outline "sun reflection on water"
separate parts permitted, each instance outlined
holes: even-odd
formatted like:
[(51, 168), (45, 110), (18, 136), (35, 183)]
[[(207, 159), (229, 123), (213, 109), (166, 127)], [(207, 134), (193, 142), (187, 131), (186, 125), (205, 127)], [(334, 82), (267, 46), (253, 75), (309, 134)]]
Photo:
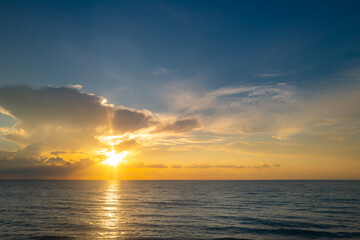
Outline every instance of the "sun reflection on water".
[(116, 181), (109, 181), (106, 186), (105, 189), (104, 199), (100, 214), (101, 220), (101, 226), (104, 230), (99, 234), (103, 237), (108, 239), (111, 238), (119, 238), (120, 233), (119, 228), (120, 218), (119, 216), (120, 206), (119, 196), (120, 198), (119, 189), (119, 183)]

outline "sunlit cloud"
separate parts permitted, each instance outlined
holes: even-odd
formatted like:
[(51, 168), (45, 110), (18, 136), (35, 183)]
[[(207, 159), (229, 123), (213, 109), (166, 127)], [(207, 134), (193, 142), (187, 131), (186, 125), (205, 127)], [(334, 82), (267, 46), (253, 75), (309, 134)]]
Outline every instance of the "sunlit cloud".
[[(138, 110), (120, 106), (115, 106), (109, 103), (106, 98), (82, 91), (82, 86), (74, 85), (69, 87), (48, 87), (36, 89), (24, 86), (6, 86), (0, 87), (0, 104), (2, 113), (12, 117), (17, 122), (13, 127), (2, 128), (2, 135), (5, 140), (17, 143), (20, 147), (16, 152), (7, 154), (9, 158), (18, 158), (22, 156), (29, 156), (36, 160), (40, 165), (67, 165), (81, 159), (81, 155), (74, 157), (78, 151), (83, 152), (100, 162), (109, 161), (109, 165), (116, 165), (120, 155), (122, 159), (130, 151), (137, 152), (141, 147), (153, 144), (150, 140), (154, 138), (161, 138), (169, 134), (184, 133), (192, 130), (200, 125), (197, 120), (192, 118), (180, 119), (173, 117), (171, 121), (165, 121), (148, 110)], [(60, 154), (75, 158), (69, 161)]]
[(285, 83), (281, 84), (232, 87), (222, 88), (210, 91), (197, 91), (190, 88), (182, 88), (176, 85), (165, 97), (168, 101), (169, 105), (169, 109), (179, 114), (188, 115), (196, 115), (202, 124), (202, 130), (212, 132), (219, 134), (238, 135), (272, 134), (273, 138), (279, 140), (286, 140), (295, 135), (303, 133), (315, 126), (333, 124), (359, 113), (360, 103), (359, 84), (354, 84), (335, 89), (330, 87), (322, 90), (321, 94), (310, 95), (306, 95), (299, 89), (294, 86)]
[[(320, 159), (324, 160), (346, 158), (351, 162), (358, 151), (353, 144), (346, 145), (348, 139), (354, 138), (358, 132), (360, 99), (357, 93), (360, 89), (358, 83), (335, 89), (330, 87), (317, 94), (306, 95), (294, 85), (279, 83), (273, 84), (224, 87), (207, 91), (188, 88), (169, 88), (164, 94), (170, 111), (158, 113), (146, 109), (140, 110), (110, 103), (107, 99), (84, 91), (82, 86), (32, 88), (24, 86), (0, 86), (0, 104), (2, 113), (13, 118), (16, 123), (11, 126), (1, 127), (2, 139), (19, 145), (18, 150), (1, 152), (1, 169), (19, 177), (32, 177), (24, 171), (29, 166), (41, 177), (48, 178), (47, 169), (57, 178), (69, 177), (74, 174), (81, 175), (81, 171), (101, 166), (106, 170), (108, 166), (117, 169), (166, 170), (187, 169), (191, 171), (212, 171), (218, 169), (225, 171), (267, 169), (278, 168), (287, 159)], [(203, 157), (201, 161), (195, 157), (185, 164), (177, 158), (168, 162), (153, 160), (151, 156), (155, 153), (159, 156), (180, 155), (184, 152), (201, 155), (206, 153), (213, 154), (219, 160), (213, 163), (206, 162)]]
[(140, 110), (132, 109), (121, 106), (114, 106), (105, 102), (105, 98), (81, 91), (79, 87), (73, 87), (67, 88), (61, 87), (49, 87), (38, 89), (33, 89), (23, 86), (6, 86), (0, 88), (0, 103), (3, 109), (3, 113), (12, 116), (18, 123), (9, 131), (3, 135), (5, 139), (16, 142), (22, 146), (26, 146), (37, 143), (41, 144), (43, 148), (53, 149), (56, 145), (56, 150), (86, 147), (95, 147), (99, 145), (98, 139), (107, 140), (112, 139), (121, 142), (125, 139), (137, 139), (146, 136), (139, 131), (148, 131), (156, 129), (163, 132), (185, 132), (191, 130), (199, 125), (198, 121), (192, 118), (175, 120), (173, 123), (162, 123), (161, 120), (148, 110)]

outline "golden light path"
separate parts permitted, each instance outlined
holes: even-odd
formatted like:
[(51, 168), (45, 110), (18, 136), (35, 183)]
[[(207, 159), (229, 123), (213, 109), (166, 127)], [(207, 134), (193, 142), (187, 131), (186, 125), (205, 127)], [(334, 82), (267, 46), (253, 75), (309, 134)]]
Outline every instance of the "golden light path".
[(111, 166), (117, 166), (118, 163), (120, 163), (124, 162), (124, 158), (128, 155), (129, 152), (127, 151), (123, 151), (119, 153), (116, 153), (116, 151), (109, 151), (111, 152), (106, 152), (105, 155), (109, 157), (104, 161), (103, 160), (102, 164), (107, 164)]
[(123, 232), (119, 232), (121, 220), (120, 207), (120, 200), (119, 183), (116, 181), (108, 181), (105, 186), (105, 192), (104, 199), (99, 216), (101, 220), (101, 226), (103, 230), (97, 233), (103, 238), (108, 239), (118, 239)]

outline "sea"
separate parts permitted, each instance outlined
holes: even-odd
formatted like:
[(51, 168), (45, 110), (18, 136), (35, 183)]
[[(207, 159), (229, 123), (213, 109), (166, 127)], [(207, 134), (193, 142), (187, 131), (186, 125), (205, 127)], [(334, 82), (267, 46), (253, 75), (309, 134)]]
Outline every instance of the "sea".
[(155, 239), (297, 239), (360, 239), (360, 181), (90, 181), (56, 180), (0, 180), (0, 239)]

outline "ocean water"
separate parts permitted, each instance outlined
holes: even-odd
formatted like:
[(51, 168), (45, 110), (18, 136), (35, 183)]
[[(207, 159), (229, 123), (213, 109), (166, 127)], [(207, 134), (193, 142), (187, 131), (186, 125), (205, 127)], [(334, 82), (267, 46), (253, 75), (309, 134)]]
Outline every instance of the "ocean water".
[(0, 180), (0, 239), (360, 239), (360, 181), (120, 181), (116, 182), (96, 181), (16, 181)]

